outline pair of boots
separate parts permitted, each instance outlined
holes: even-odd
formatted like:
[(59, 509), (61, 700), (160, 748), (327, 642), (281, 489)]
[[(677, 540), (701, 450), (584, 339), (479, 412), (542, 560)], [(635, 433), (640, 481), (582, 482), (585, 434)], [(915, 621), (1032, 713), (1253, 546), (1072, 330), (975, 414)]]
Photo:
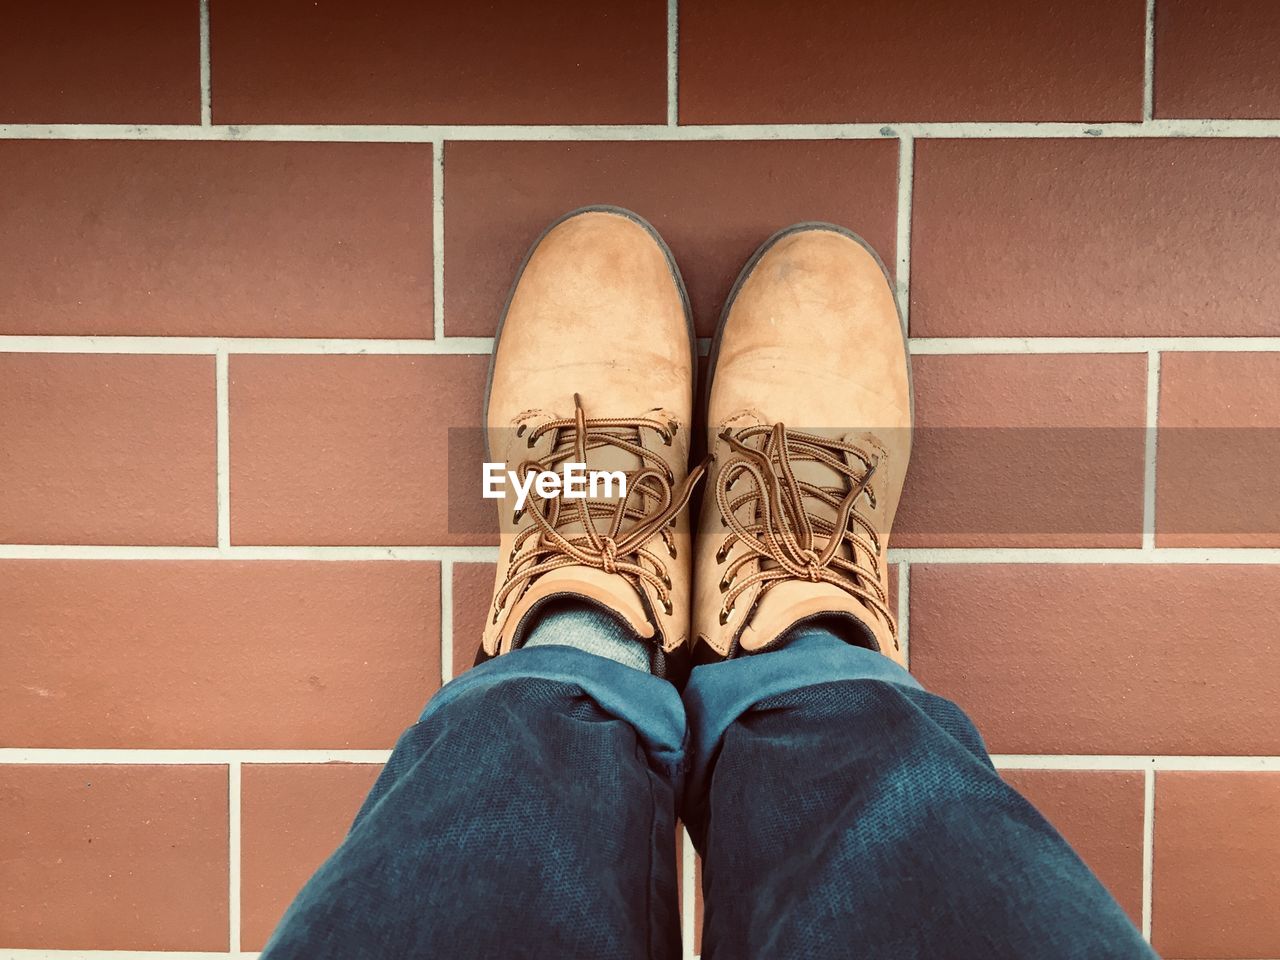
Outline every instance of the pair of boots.
[[(531, 249), (512, 289), (495, 345), (486, 400), (489, 460), (501, 460), (520, 476), (573, 463), (625, 474), (626, 493), (575, 499), (539, 496), (535, 488), (520, 510), (509, 500), (499, 501), (501, 537), (494, 596), (478, 660), (520, 649), (546, 603), (587, 601), (608, 611), (648, 644), (650, 672), (681, 683), (691, 666), (772, 649), (797, 625), (822, 619), (852, 642), (904, 663), (888, 588), (888, 540), (909, 460), (913, 405), (905, 335), (884, 265), (860, 237), (830, 224), (800, 224), (775, 233), (745, 265), (724, 307), (711, 351), (702, 410), (694, 410), (697, 353), (687, 294), (671, 253), (651, 225), (626, 210), (594, 206), (554, 222)], [(696, 536), (691, 534), (687, 505), (704, 474), (706, 487)], [(689, 459), (697, 425), (705, 431), (707, 458), (691, 471)]]

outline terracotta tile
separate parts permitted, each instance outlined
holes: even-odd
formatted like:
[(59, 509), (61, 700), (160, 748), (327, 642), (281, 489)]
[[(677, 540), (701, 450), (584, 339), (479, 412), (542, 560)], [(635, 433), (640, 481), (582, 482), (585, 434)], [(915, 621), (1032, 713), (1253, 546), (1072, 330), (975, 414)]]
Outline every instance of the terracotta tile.
[(474, 664), (491, 606), (494, 586), (495, 563), (461, 563), (453, 565), (453, 676), (458, 676)]
[(700, 335), (711, 335), (723, 301), (745, 261), (776, 230), (802, 220), (830, 220), (860, 232), (890, 266), (895, 260), (898, 149), (895, 141), (842, 141), (595, 142), (577, 143), (449, 143), (445, 152), (446, 332), (452, 335), (492, 336), (517, 269), (528, 248), (552, 220), (581, 205), (607, 203), (627, 207), (651, 221), (671, 247), (687, 282)]
[(0, 872), (0, 941), (10, 948), (27, 949), (220, 951), (228, 948), (228, 828), (226, 768), (218, 766), (46, 765), (0, 765), (0, 848), (5, 851)]
[(910, 319), (914, 336), (1275, 336), (1280, 330), (1280, 278), (1270, 253), (1280, 242), (1280, 142), (1266, 140), (1126, 139), (920, 140), (915, 145)]
[(159, 544), (216, 545), (216, 471), (214, 358), (208, 357), (43, 354), (0, 354), (0, 495), (0, 541), (22, 543)]
[(1103, 564), (1070, 565), (1024, 563), (1001, 565), (912, 564), (910, 646), (913, 671), (927, 688), (954, 700), (969, 713), (994, 753), (1273, 755), (1280, 752), (1280, 645), (1276, 644), (1273, 609), (1280, 582), (1280, 568), (1265, 565)]
[(1177, 771), (1156, 774), (1152, 900), (1152, 945), (1166, 957), (1227, 958), (1280, 956), (1280, 913), (1276, 909), (1276, 891), (1280, 889), (1280, 774), (1273, 772), (1202, 773)]
[(983, 120), (1140, 120), (1142, 105), (1144, 6), (1139, 0), (1086, 0), (1068, 5), (1020, 3), (1016, 0), (900, 5), (832, 0), (808, 0), (789, 4), (681, 4), (679, 28), (680, 119), (682, 123), (944, 121)]
[(574, 123), (662, 123), (666, 115), (666, 8), (660, 3), (629, 3), (624, 0), (569, 0), (553, 5), (504, 0), (488, 4), (448, 5), (392, 0), (372, 10), (357, 0), (319, 4), (305, 0), (281, 0), (268, 4), (247, 0), (222, 0), (211, 13), (214, 118), (217, 123), (521, 124)]
[(432, 332), (431, 147), (425, 144), (69, 141), (0, 141), (0, 161), (7, 187), (0, 213), (0, 302), (0, 334), (327, 337), (430, 337)]
[(1142, 923), (1143, 816), (1144, 774), (1132, 771), (1001, 770), (1001, 775), (1042, 813), (1094, 872), (1127, 913), (1137, 927)]
[(284, 912), (304, 884), (344, 838), (381, 768), (378, 764), (334, 764), (248, 765), (242, 766), (241, 927), (241, 948), (252, 951), (261, 950)]
[(0, 561), (0, 636), (12, 639), (0, 647), (0, 741), (10, 746), (85, 748), (389, 748), (439, 684), (439, 569), (437, 564), (400, 562), (123, 561)]
[(1275, 67), (1280, 58), (1280, 6), (1254, 0), (1216, 0), (1212, 4), (1192, 0), (1159, 0), (1155, 21), (1154, 112), (1157, 117), (1198, 117), (1239, 119), (1280, 117), (1280, 74)]
[(38, 3), (10, 3), (0, 8), (0, 123), (200, 123), (199, 39), (199, 6), (167, 0), (137, 0), (120, 6), (76, 0), (48, 0)]
[(1058, 355), (917, 356), (913, 361), (916, 419), (911, 465), (892, 542), (896, 547), (919, 546), (1141, 546), (1146, 368), (1145, 355)]
[(231, 537), (237, 544), (435, 544), (496, 542), (493, 502), (481, 499), (481, 464), (483, 460), (482, 400), (488, 356), (235, 356), (230, 361)]
[(1280, 472), (1280, 353), (1172, 353), (1162, 355), (1159, 395), (1156, 482), (1156, 537), (1158, 546), (1280, 547), (1280, 487), (1275, 480)]

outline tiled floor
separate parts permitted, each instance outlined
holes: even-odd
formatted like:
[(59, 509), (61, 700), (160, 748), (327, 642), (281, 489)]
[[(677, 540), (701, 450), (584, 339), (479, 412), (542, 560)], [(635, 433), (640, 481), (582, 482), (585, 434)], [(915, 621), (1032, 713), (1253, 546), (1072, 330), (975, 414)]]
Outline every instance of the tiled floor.
[[(589, 201), (629, 205), (659, 226), (684, 268), (703, 337), (742, 260), (775, 228), (800, 219), (832, 219), (861, 231), (893, 267), (913, 338), (920, 435), (895, 558), (900, 606), (915, 672), (973, 713), (1003, 771), (1062, 829), (1164, 955), (1181, 960), (1280, 958), (1280, 5), (1266, 0), (1143, 0), (741, 3), (574, 0), (477, 4), (291, 0), (49, 0), (0, 10), (0, 543), (0, 785), (0, 957), (76, 957), (94, 949), (242, 957), (258, 950), (291, 893), (339, 838), (382, 757), (431, 691), (469, 663), (490, 584), (491, 541), (468, 522), (466, 426), (474, 426), (496, 312), (524, 248), (551, 217)], [(688, 948), (696, 948), (696, 863), (686, 844), (683, 890)]]

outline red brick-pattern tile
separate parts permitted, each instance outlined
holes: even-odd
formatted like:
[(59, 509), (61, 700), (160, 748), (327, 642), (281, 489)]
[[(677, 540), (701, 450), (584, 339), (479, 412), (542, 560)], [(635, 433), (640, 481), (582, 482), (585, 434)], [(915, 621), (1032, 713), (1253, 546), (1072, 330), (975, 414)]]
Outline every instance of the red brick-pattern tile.
[(21, 543), (210, 545), (216, 543), (214, 364), (213, 357), (35, 354), (0, 354), (0, 542)]
[(215, 951), (228, 949), (228, 851), (227, 770), (219, 765), (74, 765), (0, 765), (0, 943), (9, 948), (44, 950), (56, 949)]
[(304, 544), (319, 545), (484, 543), (495, 540), (491, 502), (480, 499), (482, 399), (488, 356), (237, 356), (230, 360), (231, 538), (235, 544)]
[(7, 185), (0, 209), (0, 334), (327, 337), (430, 337), (432, 333), (432, 158), (430, 144), (62, 141), (0, 141), (0, 165)]
[(511, 282), (529, 246), (553, 220), (578, 206), (606, 203), (627, 207), (649, 220), (670, 246), (687, 283), (699, 335), (709, 336), (734, 280), (752, 252), (776, 230), (805, 219), (834, 221), (859, 232), (891, 266), (895, 261), (898, 149), (894, 140), (871, 141), (785, 142), (739, 141), (656, 143), (449, 143), (445, 150), (445, 331), (450, 335), (486, 336), (494, 334)]
[(0, 668), (0, 743), (26, 747), (149, 748), (388, 748), (440, 683), (439, 567), (430, 563), (279, 562), (271, 561), (16, 561), (0, 563)]
[(1280, 583), (1280, 568), (1263, 565), (1068, 565), (1067, 564), (911, 565), (910, 653), (913, 672), (929, 690), (954, 700), (971, 715), (993, 753), (1268, 755), (1280, 753), (1280, 653), (1271, 609)]
[(300, 0), (222, 0), (212, 12), (212, 68), (217, 81), (212, 110), (217, 123), (506, 124), (663, 123), (666, 116), (666, 9), (661, 3), (620, 0), (568, 0), (553, 5), (507, 0), (488, 4), (444, 5), (397, 0), (380, 4), (375, 14), (357, 0), (338, 0), (323, 4)]
[(1165, 957), (1232, 958), (1280, 956), (1280, 912), (1276, 908), (1276, 891), (1280, 889), (1280, 772), (1237, 772), (1217, 773), (1176, 771), (1156, 774), (1152, 900), (1153, 946)]
[(453, 566), (453, 676), (457, 676), (474, 664), (483, 632), (490, 614), (494, 587), (495, 563), (460, 563)]
[(1083, 546), (1140, 547), (1143, 521), (1143, 462), (1147, 358), (1141, 355), (977, 356), (920, 356), (912, 359), (917, 418), (911, 463), (892, 542), (897, 547)]
[(325, 764), (247, 764), (242, 767), (241, 794), (241, 947), (251, 951), (261, 950), (285, 910), (307, 880), (341, 842), (382, 767), (370, 764), (329, 763)]
[(105, 4), (71, 0), (44, 0), (36, 3), (6, 3), (0, 10), (0, 123), (198, 123), (200, 119), (199, 45), (198, 5), (167, 0), (134, 0), (127, 4)]
[(1200, 117), (1239, 119), (1280, 118), (1280, 72), (1275, 68), (1280, 59), (1280, 6), (1255, 0), (1159, 0), (1155, 20), (1154, 115), (1161, 118)]
[(1142, 923), (1143, 825), (1144, 775), (1140, 772), (1037, 770), (1002, 770), (1002, 777), (1032, 803), (1063, 836), (1125, 910), (1137, 927)]
[(743, 3), (684, 3), (679, 7), (679, 116), (682, 123), (752, 123), (926, 121), (1140, 120), (1142, 111), (1142, 73), (1145, 7), (1140, 0), (1085, 0), (1068, 5), (1023, 3), (1016, 0), (901, 5), (833, 0), (804, 0), (787, 4)]
[(1280, 278), (1270, 253), (1280, 242), (1280, 142), (1272, 140), (1119, 139), (929, 140), (916, 141), (912, 222), (910, 323), (914, 336), (1274, 336), (1280, 333)]
[(1277, 466), (1280, 462), (1280, 353), (1164, 353), (1161, 362), (1156, 478), (1156, 542), (1158, 546), (1280, 547), (1280, 486), (1277, 482)]

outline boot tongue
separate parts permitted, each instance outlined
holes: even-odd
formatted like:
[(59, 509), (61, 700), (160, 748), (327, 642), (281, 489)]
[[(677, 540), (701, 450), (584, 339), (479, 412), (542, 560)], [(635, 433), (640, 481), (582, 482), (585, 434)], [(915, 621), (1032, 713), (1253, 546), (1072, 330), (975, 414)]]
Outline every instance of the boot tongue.
[(529, 625), (524, 622), (533, 611), (549, 598), (568, 595), (594, 602), (621, 617), (630, 629), (642, 638), (649, 639), (655, 637), (655, 627), (650, 621), (639, 593), (620, 576), (607, 574), (592, 567), (576, 565), (561, 568), (538, 577), (522, 596), (512, 611), (508, 623), (514, 625), (512, 636), (518, 642)]
[[(775, 642), (798, 622), (815, 616), (828, 615), (847, 618), (855, 622), (854, 632), (866, 635), (851, 637), (850, 641), (876, 649), (887, 626), (876, 612), (846, 591), (829, 583), (800, 580), (790, 580), (769, 585), (756, 605), (740, 637), (740, 646), (747, 651), (760, 650)], [(852, 487), (848, 478), (819, 461), (795, 458), (790, 461), (791, 471), (798, 482), (825, 489), (841, 500)], [(803, 495), (804, 510), (834, 526), (838, 518), (838, 508), (814, 496)], [(856, 562), (853, 545), (843, 536), (835, 557)], [(811, 549), (821, 554), (828, 544), (828, 537), (815, 533)], [(834, 440), (846, 439), (840, 430), (811, 430), (813, 434)], [(855, 471), (863, 467), (850, 454), (845, 459)], [(775, 567), (776, 563), (766, 559), (761, 562), (762, 568)]]
[[(588, 474), (592, 471), (602, 471), (622, 473), (627, 477), (628, 484), (645, 465), (641, 458), (612, 444), (603, 444), (586, 452), (585, 464)], [(560, 514), (564, 521), (558, 528), (562, 535), (572, 539), (586, 533), (578, 516), (580, 500), (566, 499), (560, 503)], [(564, 430), (553, 450), (553, 456), (557, 459), (556, 472), (562, 472), (566, 464), (580, 462), (574, 449), (572, 430)], [(614, 505), (621, 499), (619, 495), (619, 485), (615, 483), (609, 496), (601, 495), (590, 499), (590, 487), (588, 483), (587, 492), (590, 503)], [(596, 517), (594, 523), (597, 531), (605, 535), (609, 521), (608, 517)], [(630, 497), (630, 505), (634, 507), (642, 505), (644, 501), (638, 493)], [(633, 525), (634, 521), (624, 521), (623, 534)], [(644, 443), (642, 438), (633, 442)], [(604, 494), (602, 486), (598, 492)]]
[[(848, 638), (853, 644), (879, 650), (887, 635), (887, 625), (881, 624), (877, 614), (847, 592), (831, 584), (796, 580), (774, 583), (765, 591), (749, 617), (739, 638), (739, 644), (744, 651), (751, 652), (766, 648), (799, 622), (818, 616), (834, 616), (854, 621), (854, 634)], [(859, 627), (863, 636), (855, 635)]]
[[(827, 490), (839, 500), (843, 498), (851, 488), (848, 478), (817, 460), (797, 459), (790, 460), (791, 471), (798, 482)], [(838, 508), (814, 496), (802, 495), (804, 510), (812, 516), (822, 518), (834, 526), (838, 518)], [(855, 560), (853, 548), (847, 538), (843, 538), (835, 556), (848, 561)], [(815, 533), (812, 545), (814, 552), (822, 553), (828, 544), (828, 537)], [(814, 430), (808, 432), (834, 440), (840, 440), (844, 437), (839, 430)], [(772, 561), (764, 560), (761, 567), (768, 568), (776, 565)], [(866, 504), (861, 496), (854, 510)], [(860, 463), (849, 464), (856, 471), (861, 467)], [(799, 528), (793, 528), (793, 532), (799, 537)]]

